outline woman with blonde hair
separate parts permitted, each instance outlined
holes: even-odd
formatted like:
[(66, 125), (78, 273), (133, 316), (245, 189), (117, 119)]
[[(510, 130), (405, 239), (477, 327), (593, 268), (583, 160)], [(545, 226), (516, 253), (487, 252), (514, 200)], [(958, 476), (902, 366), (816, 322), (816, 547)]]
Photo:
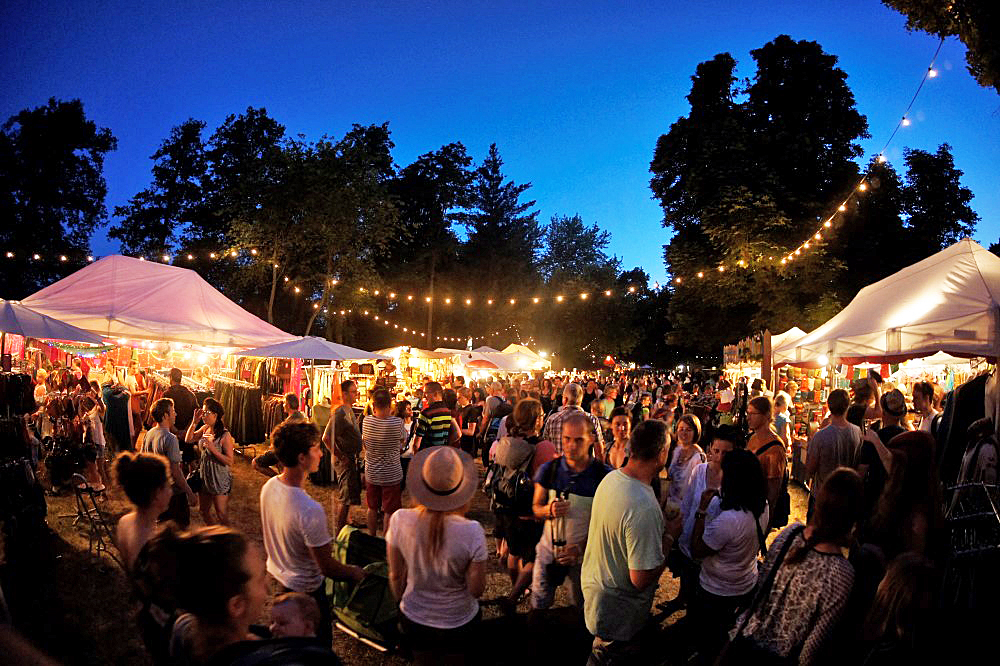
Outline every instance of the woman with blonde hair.
[(386, 534), (390, 587), (399, 601), (401, 630), (417, 664), (463, 664), (476, 647), (476, 633), (481, 615), (478, 600), (485, 589), (485, 563), (487, 556), (485, 534), (479, 522), (465, 518), (478, 483), (478, 474), (473, 458), (463, 451), (451, 447), (437, 446), (421, 450), (414, 457), (408, 469), (407, 487), (418, 506), (412, 509), (400, 509), (393, 514)]

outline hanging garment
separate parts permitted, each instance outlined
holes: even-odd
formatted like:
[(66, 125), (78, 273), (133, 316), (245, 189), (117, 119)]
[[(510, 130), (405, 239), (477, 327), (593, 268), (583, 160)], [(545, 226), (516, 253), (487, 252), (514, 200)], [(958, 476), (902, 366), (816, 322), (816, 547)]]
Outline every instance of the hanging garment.
[(937, 428), (937, 451), (940, 479), (945, 486), (954, 485), (958, 477), (961, 464), (969, 443), (969, 428), (972, 424), (985, 416), (985, 393), (988, 376), (983, 374), (961, 385), (946, 397), (946, 407)]
[(104, 418), (104, 431), (107, 443), (114, 454), (124, 451), (132, 451), (132, 422), (129, 405), (129, 393), (120, 386), (108, 385), (102, 388), (102, 395), (106, 410)]
[(222, 405), (224, 412), (223, 419), (237, 444), (242, 445), (263, 443), (266, 439), (266, 435), (262, 404), (262, 393), (260, 388), (243, 382), (217, 378), (215, 384), (214, 397)]

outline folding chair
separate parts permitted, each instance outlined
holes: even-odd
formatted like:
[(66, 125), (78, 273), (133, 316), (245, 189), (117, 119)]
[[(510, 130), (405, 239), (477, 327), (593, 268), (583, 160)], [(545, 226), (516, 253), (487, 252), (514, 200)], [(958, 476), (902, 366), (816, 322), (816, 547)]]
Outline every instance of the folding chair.
[(88, 552), (95, 552), (95, 544), (97, 556), (104, 552), (125, 571), (126, 568), (114, 542), (113, 534), (105, 512), (101, 510), (97, 503), (96, 497), (104, 494), (104, 490), (98, 491), (93, 489), (82, 474), (74, 473), (71, 479), (76, 499), (77, 513), (73, 525), (83, 524), (88, 534)]

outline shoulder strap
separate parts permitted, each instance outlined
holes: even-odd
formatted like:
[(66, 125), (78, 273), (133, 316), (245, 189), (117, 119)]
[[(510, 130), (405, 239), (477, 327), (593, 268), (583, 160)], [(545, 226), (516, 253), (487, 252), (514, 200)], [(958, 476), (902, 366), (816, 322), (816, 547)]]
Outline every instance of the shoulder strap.
[(774, 581), (777, 573), (792, 543), (798, 535), (804, 531), (806, 525), (801, 525), (790, 530), (776, 557), (774, 562), (766, 578), (758, 589), (751, 604), (747, 610), (735, 636), (739, 636), (744, 629), (750, 618), (764, 599), (769, 596)]
[(759, 543), (759, 550), (762, 556), (762, 557), (766, 558), (767, 555), (766, 538), (763, 531), (760, 526), (759, 517), (754, 517), (754, 521)]
[(758, 457), (762, 455), (772, 448), (782, 443), (775, 439), (766, 444), (756, 451), (755, 453)]

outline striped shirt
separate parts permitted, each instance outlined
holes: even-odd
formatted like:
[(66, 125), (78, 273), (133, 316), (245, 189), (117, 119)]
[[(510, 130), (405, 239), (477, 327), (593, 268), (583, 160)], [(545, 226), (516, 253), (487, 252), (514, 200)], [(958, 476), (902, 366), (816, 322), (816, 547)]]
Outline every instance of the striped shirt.
[(365, 454), (365, 478), (370, 483), (383, 486), (400, 483), (402, 479), (401, 448), (406, 436), (406, 431), (402, 419), (394, 416), (384, 419), (369, 414), (362, 422), (362, 437)]
[(420, 448), (437, 445), (448, 445), (451, 430), (452, 418), (451, 412), (443, 401), (439, 401), (432, 404), (422, 411), (417, 422), (416, 436), (421, 438)]
[(564, 421), (575, 411), (585, 414), (593, 425), (592, 435), (594, 439), (594, 446), (598, 447), (600, 451), (604, 452), (604, 443), (603, 432), (599, 421), (596, 416), (583, 411), (580, 406), (572, 405), (567, 405), (548, 417), (543, 427), (541, 438), (550, 441), (555, 445), (557, 453), (563, 454), (562, 439), (562, 429)]

